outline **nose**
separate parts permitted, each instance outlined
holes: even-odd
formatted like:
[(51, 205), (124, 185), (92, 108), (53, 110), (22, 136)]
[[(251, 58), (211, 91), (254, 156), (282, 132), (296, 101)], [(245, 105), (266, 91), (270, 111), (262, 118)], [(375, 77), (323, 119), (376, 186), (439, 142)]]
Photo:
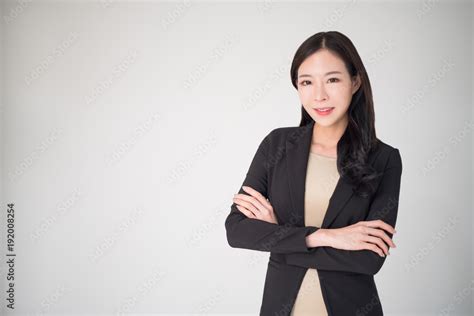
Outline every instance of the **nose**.
[(327, 99), (327, 94), (326, 92), (323, 84), (315, 84), (314, 86), (313, 97), (314, 95), (314, 100), (319, 102)]

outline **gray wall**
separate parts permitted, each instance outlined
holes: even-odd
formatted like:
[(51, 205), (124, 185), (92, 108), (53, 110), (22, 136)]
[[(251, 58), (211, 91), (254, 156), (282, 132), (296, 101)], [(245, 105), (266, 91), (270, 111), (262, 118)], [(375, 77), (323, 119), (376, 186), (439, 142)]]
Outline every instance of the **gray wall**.
[[(2, 1), (1, 58), (2, 213), (1, 217), (2, 281), (2, 311), (17, 315), (92, 313), (242, 313), (257, 315), (260, 306), (268, 253), (229, 248), (225, 238), (224, 221), (260, 140), (274, 127), (299, 125), (299, 99), (289, 80), (290, 59), (303, 40), (318, 31), (337, 30), (349, 36), (357, 47), (369, 74), (374, 94), (378, 138), (400, 149), (404, 165), (395, 249), (375, 278), (386, 315), (466, 315), (472, 313), (472, 191), (472, 36), (472, 2), (422, 1), (393, 2), (241, 2), (147, 2), (141, 3), (106, 1)], [(8, 203), (15, 203), (15, 312), (6, 309), (6, 216)]]

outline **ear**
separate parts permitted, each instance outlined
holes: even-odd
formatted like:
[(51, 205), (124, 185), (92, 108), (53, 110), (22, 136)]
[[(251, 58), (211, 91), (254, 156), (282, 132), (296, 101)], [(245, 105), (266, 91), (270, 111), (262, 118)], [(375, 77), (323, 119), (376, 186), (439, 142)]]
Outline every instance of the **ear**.
[(352, 93), (353, 95), (356, 91), (357, 92), (361, 85), (361, 80), (359, 75), (357, 75), (353, 77), (352, 82)]

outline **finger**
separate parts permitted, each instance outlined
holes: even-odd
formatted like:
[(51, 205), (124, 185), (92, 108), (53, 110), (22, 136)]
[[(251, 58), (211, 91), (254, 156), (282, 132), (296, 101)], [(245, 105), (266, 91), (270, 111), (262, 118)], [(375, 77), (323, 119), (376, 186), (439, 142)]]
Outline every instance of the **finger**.
[(261, 212), (267, 212), (268, 210), (267, 208), (260, 203), (260, 201), (255, 198), (255, 197), (244, 194), (237, 194), (233, 197), (241, 199), (250, 203), (255, 207)]
[(248, 210), (243, 207), (242, 207), (238, 205), (236, 205), (236, 206), (240, 212), (241, 212), (246, 216), (250, 218), (256, 218), (254, 214)]
[(251, 196), (255, 198), (262, 206), (265, 206), (265, 209), (270, 210), (272, 209), (272, 205), (270, 203), (261, 193), (250, 187), (246, 186), (242, 186), (242, 189)]
[(381, 257), (385, 257), (384, 253), (383, 252), (379, 247), (374, 244), (370, 243), (363, 243), (362, 247), (365, 249), (373, 251), (380, 255)]
[(272, 207), (268, 200), (259, 192), (256, 190), (248, 186), (242, 186), (242, 188), (245, 192), (250, 194), (250, 195), (255, 197), (261, 204), (266, 206), (267, 209), (271, 209)]
[(376, 227), (381, 228), (393, 234), (395, 233), (395, 229), (390, 225), (379, 219), (378, 220), (374, 220), (368, 221), (366, 223), (367, 226), (372, 227)]
[[(255, 205), (248, 201), (244, 199), (235, 197), (233, 200), (234, 200), (234, 203), (238, 204), (244, 207), (248, 210), (252, 212), (256, 217), (260, 217), (261, 212)], [(259, 203), (257, 202), (256, 202), (254, 203)], [(261, 207), (263, 207), (262, 205)]]
[[(252, 213), (252, 216), (256, 216), (257, 215), (253, 213), (252, 210), (248, 209), (249, 208), (245, 206), (247, 205), (248, 207), (248, 204), (244, 201), (240, 199), (234, 197), (233, 199), (233, 203), (237, 205), (235, 206), (240, 209), (245, 209), (247, 211)], [(258, 213), (258, 211), (255, 212)]]
[(395, 248), (396, 246), (390, 237), (386, 234), (384, 230), (373, 228), (368, 228), (370, 236), (371, 235), (373, 235), (381, 238), (390, 246)]
[(389, 255), (389, 250), (386, 244), (380, 238), (371, 236), (366, 236), (364, 239), (364, 241), (369, 242), (373, 244), (375, 244), (380, 248), (382, 249), (384, 254)]

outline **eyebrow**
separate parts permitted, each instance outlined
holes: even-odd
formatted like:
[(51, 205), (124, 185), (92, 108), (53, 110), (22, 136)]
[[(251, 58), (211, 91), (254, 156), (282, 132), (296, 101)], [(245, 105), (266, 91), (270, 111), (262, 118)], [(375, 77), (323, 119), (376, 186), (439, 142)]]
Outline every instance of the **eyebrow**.
[[(333, 74), (343, 74), (339, 71), (329, 71), (331, 72), (327, 72), (324, 76), (327, 76)], [(309, 74), (303, 74), (298, 77), (298, 78), (305, 77), (313, 77)]]

